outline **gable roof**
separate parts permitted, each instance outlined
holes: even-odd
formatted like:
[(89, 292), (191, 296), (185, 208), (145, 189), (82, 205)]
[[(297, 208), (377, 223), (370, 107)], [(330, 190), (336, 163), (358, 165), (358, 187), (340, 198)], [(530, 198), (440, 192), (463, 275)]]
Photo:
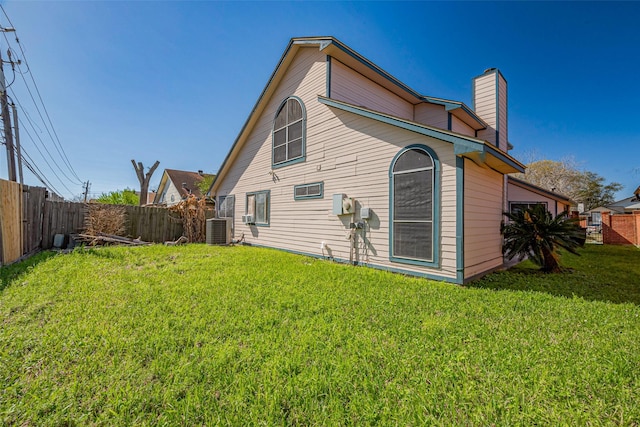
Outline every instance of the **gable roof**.
[(518, 179), (512, 176), (508, 176), (508, 182), (512, 184), (543, 196), (548, 197), (554, 200), (567, 203), (572, 203), (570, 198), (560, 194), (547, 190), (543, 188), (530, 183), (523, 180)]
[(180, 193), (181, 197), (184, 198), (191, 194), (192, 194), (199, 198), (203, 196), (197, 184), (202, 181), (207, 177), (211, 177), (213, 175), (196, 172), (169, 169), (165, 169), (157, 190), (157, 194), (161, 194), (165, 186), (168, 185), (168, 181), (170, 180)]
[[(409, 87), (373, 63), (332, 36), (312, 37), (292, 38), (260, 95), (227, 155), (223, 161), (213, 182), (209, 189), (208, 194), (215, 192), (219, 177), (224, 175), (227, 168), (246, 140), (250, 131), (256, 123), (269, 100), (273, 94), (299, 49), (305, 47), (313, 46), (331, 56), (412, 104), (426, 103), (444, 106), (446, 111), (450, 112), (475, 130), (485, 129), (489, 126), (471, 109), (462, 102), (454, 101), (422, 95)], [(513, 172), (524, 172), (524, 166), (506, 153), (478, 139), (458, 135), (460, 141), (465, 140), (475, 144), (488, 145), (479, 152), (478, 160), (483, 160), (484, 153), (489, 152), (496, 154), (495, 158), (506, 159), (511, 166), (506, 173)], [(419, 127), (434, 129), (420, 124), (411, 122)], [(403, 122), (407, 121), (395, 118)]]

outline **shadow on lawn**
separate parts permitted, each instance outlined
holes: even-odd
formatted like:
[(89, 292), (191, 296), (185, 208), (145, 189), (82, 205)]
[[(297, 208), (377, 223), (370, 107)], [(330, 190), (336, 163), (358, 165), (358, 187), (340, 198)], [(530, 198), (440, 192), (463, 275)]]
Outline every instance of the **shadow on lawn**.
[(603, 248), (587, 248), (580, 257), (568, 255), (562, 257), (562, 264), (567, 266), (564, 272), (555, 274), (546, 274), (541, 272), (538, 267), (527, 261), (513, 267), (508, 270), (494, 273), (466, 286), (472, 288), (482, 288), (486, 289), (543, 292), (551, 295), (571, 298), (578, 297), (591, 301), (599, 301), (615, 303), (631, 303), (640, 306), (640, 263), (636, 262), (640, 259), (640, 253), (634, 248)]
[(56, 253), (52, 251), (45, 251), (36, 254), (25, 260), (11, 265), (0, 267), (0, 293), (14, 281), (31, 269), (50, 258), (56, 256)]

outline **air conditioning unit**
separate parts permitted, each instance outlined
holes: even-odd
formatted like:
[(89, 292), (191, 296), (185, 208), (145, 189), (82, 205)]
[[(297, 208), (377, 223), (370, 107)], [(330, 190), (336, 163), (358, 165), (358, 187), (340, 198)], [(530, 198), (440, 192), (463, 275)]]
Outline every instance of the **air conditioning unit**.
[(213, 245), (227, 245), (231, 243), (232, 227), (232, 218), (214, 218), (206, 220), (206, 243)]
[(242, 222), (245, 224), (254, 224), (255, 222), (255, 221), (252, 215), (242, 215)]

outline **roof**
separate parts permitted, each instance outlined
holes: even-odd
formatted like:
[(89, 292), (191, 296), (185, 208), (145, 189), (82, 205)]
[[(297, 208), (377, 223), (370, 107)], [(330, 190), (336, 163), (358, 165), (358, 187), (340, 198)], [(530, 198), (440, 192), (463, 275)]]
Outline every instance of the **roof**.
[[(331, 56), (404, 99), (413, 104), (426, 103), (441, 105), (448, 111), (476, 130), (486, 129), (488, 125), (470, 108), (461, 102), (449, 100), (423, 95), (410, 88), (382, 69), (335, 38), (330, 36), (314, 37), (292, 38), (285, 50), (231, 148), (221, 165), (208, 193), (215, 192), (218, 177), (224, 175), (232, 160), (247, 139), (249, 134), (278, 85), (299, 49), (306, 46), (316, 46), (322, 51)], [(471, 143), (476, 149), (481, 147), (476, 144), (487, 145), (478, 151), (479, 155), (477, 160), (484, 163), (482, 153), (491, 152), (490, 159), (502, 159), (511, 165), (508, 172), (524, 172), (524, 166), (504, 152), (477, 139), (449, 133), (457, 136), (459, 142), (464, 140)], [(390, 118), (406, 124), (415, 129), (422, 128), (436, 130), (430, 127), (385, 115), (381, 113), (375, 116), (379, 119), (383, 117)], [(371, 110), (361, 109), (370, 113)], [(499, 160), (496, 164), (501, 165)]]
[(204, 179), (215, 175), (196, 172), (169, 169), (165, 169), (158, 188), (158, 193), (160, 193), (162, 188), (167, 185), (167, 178), (171, 181), (178, 190), (183, 198), (184, 198), (191, 194), (195, 195), (197, 197), (202, 197), (203, 195), (197, 184), (204, 180)]
[(634, 196), (623, 199), (612, 203), (605, 206), (608, 208), (613, 208), (617, 210), (627, 210), (625, 211), (634, 210), (640, 210), (640, 198), (634, 195)]
[(543, 196), (545, 196), (557, 201), (568, 203), (572, 202), (570, 198), (566, 196), (550, 191), (520, 179), (516, 178), (512, 176), (508, 176), (508, 182), (517, 186), (528, 190)]
[(318, 101), (331, 107), (346, 111), (427, 136), (439, 139), (453, 144), (455, 154), (460, 155), (504, 173), (523, 172), (525, 167), (514, 158), (485, 141), (438, 128), (407, 120), (343, 102), (324, 97), (318, 95)]

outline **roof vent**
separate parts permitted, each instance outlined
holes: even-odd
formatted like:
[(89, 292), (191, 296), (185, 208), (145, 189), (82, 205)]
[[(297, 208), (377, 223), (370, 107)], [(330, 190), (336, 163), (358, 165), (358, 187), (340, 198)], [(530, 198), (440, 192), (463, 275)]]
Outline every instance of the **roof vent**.
[(496, 70), (498, 68), (493, 67), (491, 68), (489, 68), (484, 71), (484, 74), (491, 72)]

